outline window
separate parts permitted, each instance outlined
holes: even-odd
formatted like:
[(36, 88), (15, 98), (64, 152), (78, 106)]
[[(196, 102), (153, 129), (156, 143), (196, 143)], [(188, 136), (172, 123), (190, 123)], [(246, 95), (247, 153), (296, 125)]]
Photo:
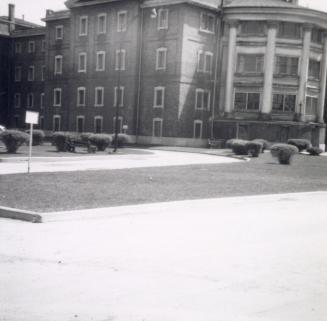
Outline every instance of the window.
[(16, 42), (15, 45), (15, 52), (16, 54), (20, 54), (22, 51), (22, 46), (20, 42)]
[(156, 70), (165, 70), (166, 68), (167, 52), (167, 48), (160, 48), (156, 50)]
[(22, 73), (22, 68), (20, 67), (15, 67), (15, 73), (14, 77), (15, 75), (15, 80), (16, 82), (20, 82), (21, 81)]
[(158, 12), (158, 29), (168, 29), (168, 9), (159, 9)]
[(35, 41), (29, 41), (28, 44), (28, 53), (34, 53), (35, 51)]
[(56, 25), (55, 34), (55, 39), (58, 40), (62, 40), (63, 38), (63, 26), (61, 25), (57, 26)]
[(214, 23), (215, 25), (215, 19), (214, 15), (207, 13), (201, 13), (200, 20), (201, 20), (200, 25), (200, 31), (211, 33), (214, 33), (215, 29)]
[(87, 54), (85, 53), (80, 53), (78, 59), (78, 72), (86, 72), (87, 64)]
[(123, 107), (124, 105), (124, 94), (125, 88), (123, 87), (119, 87), (119, 91), (117, 86), (116, 88), (115, 86), (114, 99), (114, 106), (116, 107), (118, 103), (118, 98), (119, 100), (119, 107)]
[(322, 43), (322, 31), (318, 29), (314, 28), (313, 27), (311, 34), (311, 41), (315, 43), (320, 44)]
[(103, 14), (99, 14), (98, 16), (97, 31), (98, 34), (104, 34), (106, 33), (107, 25), (107, 21), (106, 23), (107, 17), (107, 16), (104, 12)]
[(59, 107), (61, 106), (62, 90), (61, 88), (55, 88), (53, 91), (53, 106), (57, 106)]
[(119, 50), (116, 50), (116, 55), (115, 66), (115, 70), (125, 70), (125, 65), (126, 51), (123, 49)]
[(45, 52), (46, 48), (46, 44), (45, 40), (42, 40), (41, 45), (41, 51), (44, 52)]
[(79, 26), (79, 35), (82, 36), (86, 36), (88, 32), (88, 17), (86, 16), (82, 16), (80, 17)]
[(127, 11), (119, 11), (117, 14), (117, 32), (122, 32), (127, 30)]
[(196, 139), (201, 139), (202, 137), (202, 121), (200, 120), (196, 120), (194, 121), (193, 130), (193, 137)]
[(299, 24), (287, 22), (280, 22), (278, 28), (278, 37), (283, 38), (288, 38), (299, 39), (301, 36), (301, 29)]
[(275, 74), (280, 75), (298, 76), (298, 65), (299, 59), (296, 57), (276, 56), (275, 69)]
[(203, 52), (205, 51), (200, 50), (198, 53), (198, 69), (197, 67), (198, 72), (204, 72), (211, 73), (212, 67), (213, 53), (208, 51)]
[(84, 130), (84, 125), (85, 121), (84, 120), (84, 116), (77, 116), (76, 119), (76, 130), (78, 133), (82, 133)]
[[(118, 127), (118, 133), (122, 133), (123, 125), (123, 119), (120, 115), (118, 118), (118, 124), (117, 129)], [(113, 131), (115, 134), (116, 130), (116, 117), (113, 117)]]
[(86, 102), (86, 91), (85, 87), (78, 87), (77, 90), (77, 105), (78, 107), (85, 106)]
[(316, 97), (306, 96), (306, 103), (305, 114), (308, 115), (315, 115), (317, 114), (318, 102), (318, 98)]
[(237, 68), (237, 72), (242, 73), (262, 73), (263, 71), (264, 56), (263, 55), (253, 54), (239, 54), (238, 57)]
[(158, 108), (162, 108), (164, 107), (165, 93), (165, 87), (161, 87), (159, 86), (154, 88), (154, 103), (153, 107)]
[(44, 99), (45, 95), (46, 94), (42, 93), (40, 95), (40, 108), (44, 108)]
[(101, 51), (96, 53), (96, 71), (104, 71), (105, 69), (105, 57), (106, 53), (103, 51)]
[(59, 115), (54, 115), (53, 118), (53, 131), (60, 131), (61, 129), (61, 116)]
[(95, 106), (103, 106), (104, 104), (104, 88), (102, 87), (96, 87), (95, 90)]
[(264, 26), (263, 22), (259, 21), (243, 21), (241, 24), (241, 28), (240, 33), (243, 35), (262, 35), (264, 32)]
[(29, 66), (28, 69), (28, 81), (34, 81), (35, 74), (35, 70), (34, 66)]
[(319, 79), (320, 77), (320, 63), (319, 61), (311, 60), (310, 58), (309, 65), (309, 72), (308, 74), (309, 78), (315, 79)]
[(97, 133), (102, 133), (103, 129), (103, 117), (101, 116), (95, 116), (94, 119), (94, 132)]
[(282, 94), (273, 94), (273, 101), (272, 110), (278, 112), (294, 112), (295, 110), (296, 95)]
[(56, 56), (55, 57), (55, 62), (54, 73), (57, 74), (62, 74), (62, 65), (63, 57), (60, 55)]
[(27, 106), (28, 108), (32, 108), (34, 105), (34, 94), (32, 93), (28, 93), (27, 96)]
[(210, 106), (210, 91), (208, 90), (201, 89), (197, 88), (196, 90), (195, 105), (195, 109), (205, 110), (209, 110)]
[(14, 104), (15, 108), (20, 108), (21, 106), (21, 94), (19, 93), (15, 93), (14, 100)]
[(153, 121), (153, 128), (152, 135), (155, 137), (162, 137), (162, 130), (163, 120), (160, 118), (154, 118)]
[(43, 65), (41, 68), (41, 81), (44, 81), (45, 79), (45, 75), (46, 67)]
[(240, 111), (245, 111), (249, 110), (250, 111), (257, 111), (259, 110), (260, 100), (260, 94), (258, 93), (244, 93), (236, 92), (235, 94), (234, 109)]

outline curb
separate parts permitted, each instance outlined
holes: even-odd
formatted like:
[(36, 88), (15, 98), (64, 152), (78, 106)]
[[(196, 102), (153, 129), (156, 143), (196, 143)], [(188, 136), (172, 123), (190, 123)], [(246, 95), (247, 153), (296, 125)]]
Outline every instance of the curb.
[(4, 207), (0, 207), (0, 218), (6, 218), (24, 221), (35, 223), (42, 223), (42, 217), (38, 214), (34, 212), (21, 210), (13, 208)]

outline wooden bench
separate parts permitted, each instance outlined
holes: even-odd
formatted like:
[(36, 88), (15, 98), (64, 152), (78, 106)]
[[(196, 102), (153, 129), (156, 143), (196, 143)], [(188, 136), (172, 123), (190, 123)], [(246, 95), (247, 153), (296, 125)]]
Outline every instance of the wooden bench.
[(76, 147), (84, 147), (87, 149), (88, 153), (96, 153), (97, 148), (96, 146), (91, 144), (87, 142), (77, 141), (68, 140), (67, 142), (66, 140), (67, 150), (70, 152), (74, 152), (76, 151)]
[(223, 139), (208, 139), (208, 144), (209, 148), (223, 148), (224, 146), (225, 140)]

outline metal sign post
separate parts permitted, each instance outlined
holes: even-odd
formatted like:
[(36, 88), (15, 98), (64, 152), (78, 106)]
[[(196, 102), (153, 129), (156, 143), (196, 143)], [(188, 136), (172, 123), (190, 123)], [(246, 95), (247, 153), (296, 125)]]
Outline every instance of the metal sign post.
[(30, 124), (30, 131), (29, 148), (28, 167), (28, 173), (30, 173), (30, 166), (32, 154), (32, 150), (33, 132), (33, 126), (34, 124), (38, 124), (39, 114), (38, 112), (26, 111), (26, 115), (25, 122), (26, 124)]

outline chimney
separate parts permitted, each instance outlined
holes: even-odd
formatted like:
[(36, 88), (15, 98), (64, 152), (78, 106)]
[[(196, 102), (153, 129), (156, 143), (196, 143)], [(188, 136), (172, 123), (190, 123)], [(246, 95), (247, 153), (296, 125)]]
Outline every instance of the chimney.
[(9, 4), (8, 7), (8, 13), (9, 27), (10, 33), (15, 30), (15, 5), (13, 4)]

